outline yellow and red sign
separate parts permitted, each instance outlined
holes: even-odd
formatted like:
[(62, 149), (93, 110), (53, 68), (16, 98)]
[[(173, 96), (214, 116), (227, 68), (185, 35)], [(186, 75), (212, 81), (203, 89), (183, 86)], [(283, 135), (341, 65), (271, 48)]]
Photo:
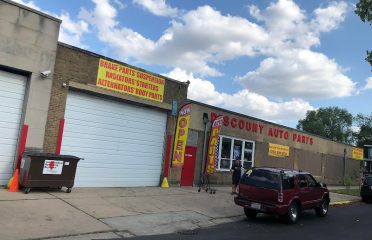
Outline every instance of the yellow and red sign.
[(133, 68), (108, 61), (104, 59), (100, 59), (98, 70), (96, 86), (123, 93), (125, 93), (143, 98), (159, 102), (163, 102), (164, 94), (165, 79), (148, 73), (143, 72)]
[(363, 149), (359, 148), (353, 148), (352, 151), (352, 158), (358, 160), (363, 160)]
[(277, 144), (269, 143), (269, 156), (280, 157), (288, 157), (289, 155), (289, 146), (286, 146)]
[(217, 146), (220, 132), (222, 124), (223, 124), (223, 117), (219, 115), (213, 122), (211, 130), (208, 148), (207, 160), (206, 167), (206, 173), (210, 175), (214, 173), (216, 168), (217, 152)]
[(189, 125), (190, 121), (191, 108), (192, 104), (185, 104), (180, 110), (178, 116), (177, 126), (176, 131), (174, 147), (172, 163), (172, 166), (183, 166), (184, 162), (184, 157), (188, 132)]

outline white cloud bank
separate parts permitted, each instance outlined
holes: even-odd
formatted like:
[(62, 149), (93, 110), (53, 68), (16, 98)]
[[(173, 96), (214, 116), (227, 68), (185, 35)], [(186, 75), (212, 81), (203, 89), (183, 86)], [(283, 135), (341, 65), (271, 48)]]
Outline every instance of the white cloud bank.
[[(174, 68), (168, 75), (177, 80), (190, 80), (189, 98), (258, 117), (275, 121), (300, 119), (304, 117), (307, 110), (315, 109), (305, 99), (317, 99), (350, 96), (356, 92), (355, 83), (343, 73), (343, 68), (336, 61), (313, 49), (321, 44), (319, 34), (337, 29), (344, 20), (350, 5), (342, 1), (335, 1), (308, 13), (291, 0), (277, 0), (263, 10), (253, 5), (247, 6), (247, 11), (255, 20), (254, 22), (239, 16), (225, 15), (211, 6), (205, 5), (189, 11), (180, 10), (167, 5), (165, 0), (132, 0), (132, 3), (157, 16), (171, 17), (170, 24), (159, 39), (149, 39), (132, 29), (122, 26), (118, 19), (121, 9), (116, 0), (91, 0), (95, 5), (93, 9), (81, 9), (77, 21), (72, 21), (69, 15), (65, 13), (60, 39), (70, 44), (80, 46), (83, 35), (92, 30), (100, 41), (106, 43), (117, 57), (124, 61), (131, 60), (145, 64), (154, 64)], [(243, 88), (232, 94), (218, 92), (212, 82), (201, 78), (224, 76), (218, 66), (241, 57), (253, 58), (257, 56), (264, 57), (257, 69), (252, 69), (247, 62), (247, 73), (235, 78)]]
[(372, 89), (372, 77), (370, 77), (366, 79), (366, 83), (363, 89), (364, 90), (368, 90)]
[(299, 99), (291, 99), (290, 101), (282, 102), (274, 102), (263, 96), (245, 89), (232, 94), (228, 94), (216, 91), (214, 85), (209, 81), (194, 77), (192, 74), (178, 68), (164, 75), (174, 79), (178, 79), (182, 81), (190, 81), (188, 97), (190, 99), (202, 102), (211, 105), (217, 106), (238, 112), (276, 122), (280, 122), (288, 120), (303, 118), (308, 110), (314, 110), (314, 108), (306, 101)]
[(167, 5), (165, 1), (166, 0), (133, 0), (133, 3), (141, 6), (146, 10), (157, 16), (174, 17), (176, 17), (178, 14), (178, 10), (177, 8), (173, 8)]

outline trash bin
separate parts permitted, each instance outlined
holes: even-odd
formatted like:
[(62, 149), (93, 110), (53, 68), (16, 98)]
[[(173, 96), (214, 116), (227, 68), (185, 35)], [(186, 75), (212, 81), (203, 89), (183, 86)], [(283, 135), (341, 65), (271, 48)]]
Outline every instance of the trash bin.
[(76, 172), (77, 164), (80, 159), (79, 157), (68, 155), (59, 155), (47, 153), (36, 153), (27, 153), (23, 154), (20, 167), (19, 180), (19, 184), (23, 187), (26, 194), (33, 188), (38, 187), (52, 188), (56, 188), (60, 189), (63, 187), (67, 188), (67, 193), (70, 193), (73, 186)]

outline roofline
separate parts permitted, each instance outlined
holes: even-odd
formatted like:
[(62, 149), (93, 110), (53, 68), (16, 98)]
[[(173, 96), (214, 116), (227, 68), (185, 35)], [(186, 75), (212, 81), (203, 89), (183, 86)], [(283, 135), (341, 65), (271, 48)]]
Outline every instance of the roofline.
[(358, 147), (353, 145), (336, 141), (328, 138), (311, 133), (300, 130), (286, 126), (282, 125), (272, 122), (254, 117), (240, 113), (225, 109), (211, 105), (206, 104), (204, 103), (189, 99), (187, 99), (187, 102), (192, 103), (198, 104), (206, 107), (213, 108), (217, 110), (226, 112), (232, 114), (237, 115), (243, 117), (247, 117), (257, 121), (263, 122), (269, 124), (270, 124), (283, 128), (290, 130), (299, 132), (326, 140), (330, 141), (344, 145), (352, 147)]
[(164, 76), (157, 73), (151, 72), (142, 68), (137, 67), (120, 61), (109, 57), (105, 56), (89, 51), (88, 50), (77, 47), (61, 42), (58, 41), (57, 45), (58, 45), (78, 51), (92, 56), (101, 58), (118, 63), (126, 66), (131, 68), (135, 68), (137, 70), (153, 75), (163, 78), (164, 78), (169, 81), (175, 82), (175, 83), (187, 86), (190, 84), (186, 82), (183, 82)]
[(26, 10), (37, 14), (50, 19), (51, 20), (61, 23), (62, 21), (62, 20), (52, 16), (44, 13), (35, 9), (29, 7), (19, 3), (8, 0), (0, 0), (1, 1), (5, 2), (11, 5), (13, 5)]

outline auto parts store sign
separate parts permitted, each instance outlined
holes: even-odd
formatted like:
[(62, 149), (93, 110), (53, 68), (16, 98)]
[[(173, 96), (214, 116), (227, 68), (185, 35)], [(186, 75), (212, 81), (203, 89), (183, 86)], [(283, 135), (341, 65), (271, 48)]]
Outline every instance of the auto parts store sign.
[(102, 59), (100, 59), (98, 70), (97, 80), (96, 85), (103, 88), (119, 92), (137, 96), (143, 98), (159, 102), (163, 102), (164, 92), (165, 79), (140, 71), (129, 67), (112, 62)]

